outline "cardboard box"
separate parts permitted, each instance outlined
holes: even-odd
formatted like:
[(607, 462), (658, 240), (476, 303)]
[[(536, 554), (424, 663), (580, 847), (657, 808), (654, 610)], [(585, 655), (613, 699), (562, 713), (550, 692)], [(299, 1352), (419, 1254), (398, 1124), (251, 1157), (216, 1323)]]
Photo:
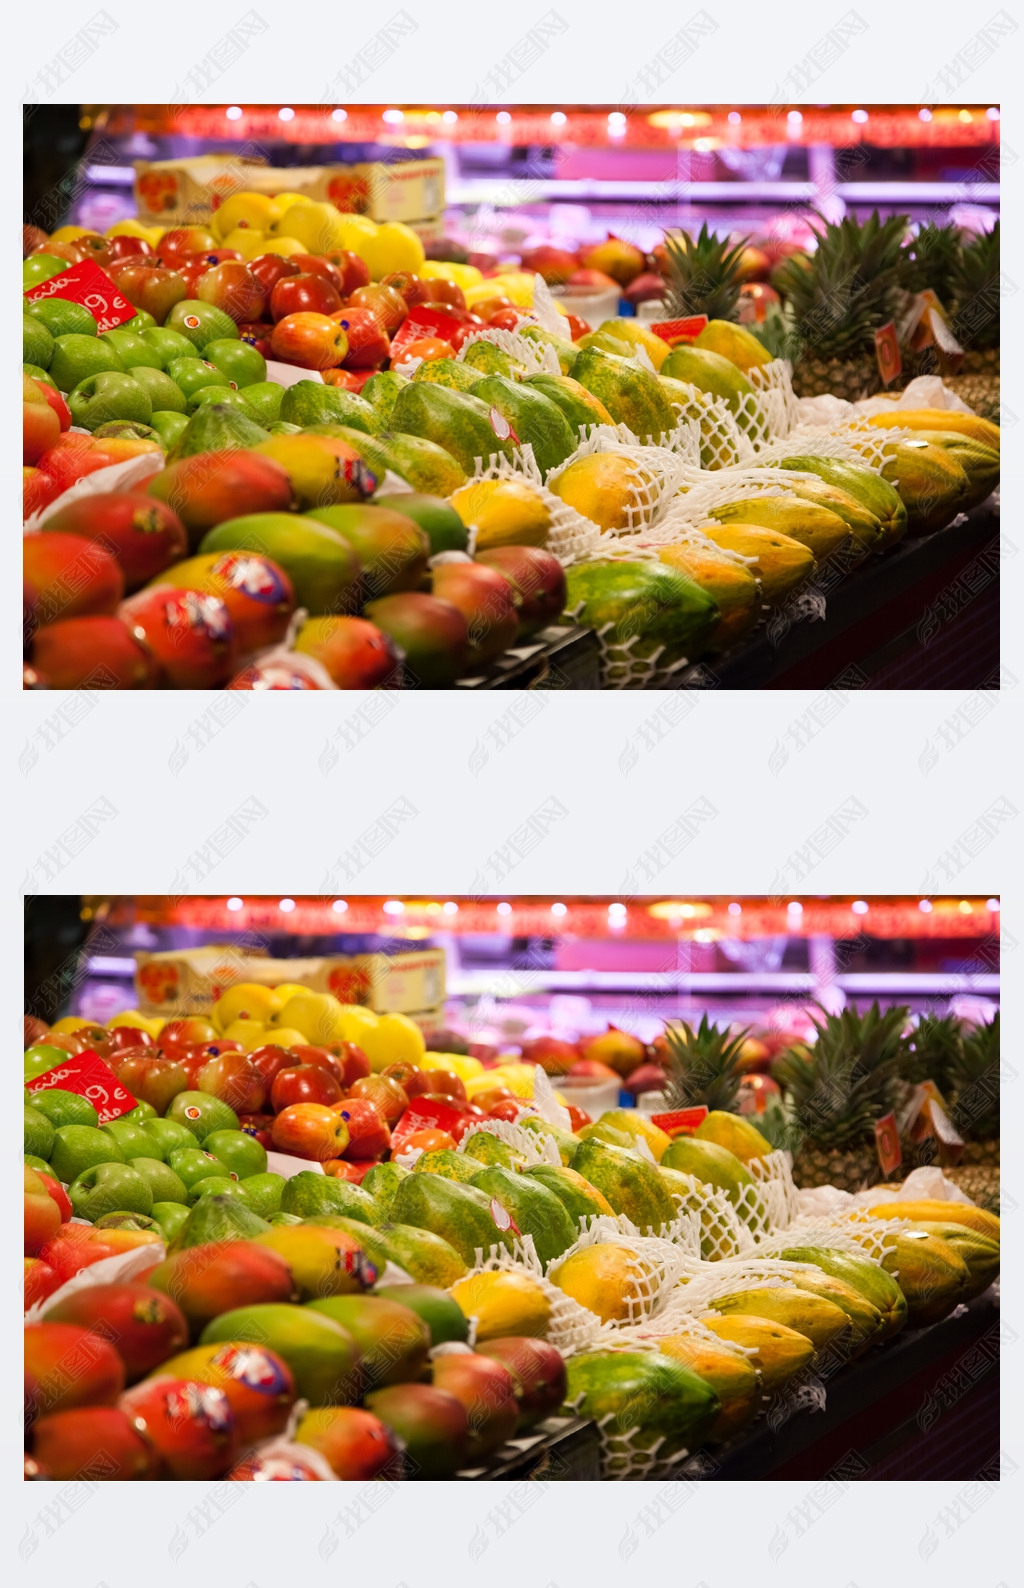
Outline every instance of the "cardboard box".
[(158, 162), (135, 161), (135, 194), (139, 220), (144, 224), (186, 225), (205, 224), (229, 196), (247, 190), (273, 195), (283, 191), (299, 193), (315, 201), (329, 200), (342, 211), (366, 214), (376, 221), (424, 221), (438, 217), (444, 208), (445, 170), (442, 159), (276, 168), (257, 160), (228, 155), (204, 155), (192, 159)]
[(243, 981), (271, 987), (285, 982), (332, 994), (342, 1002), (363, 1004), (378, 1013), (436, 1011), (443, 1004), (445, 993), (445, 956), (443, 950), (422, 950), (392, 957), (380, 954), (276, 960), (263, 955), (245, 953), (231, 945), (212, 945), (191, 950), (136, 954), (135, 986), (141, 1013), (151, 1015), (205, 1014), (229, 986)]
[(401, 954), (391, 957), (381, 954), (358, 955), (350, 962), (358, 979), (358, 989), (363, 995), (353, 1001), (365, 1002), (376, 1013), (412, 1013), (439, 1008), (445, 1001), (445, 955), (442, 949), (429, 949)]

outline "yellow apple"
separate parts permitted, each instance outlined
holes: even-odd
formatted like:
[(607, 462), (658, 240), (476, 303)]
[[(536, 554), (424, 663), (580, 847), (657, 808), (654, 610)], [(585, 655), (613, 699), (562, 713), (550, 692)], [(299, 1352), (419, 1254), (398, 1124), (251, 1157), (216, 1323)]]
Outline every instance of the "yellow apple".
[(299, 254), (307, 255), (308, 251), (305, 245), (293, 236), (286, 236), (266, 235), (258, 252), (279, 255), (286, 258)]
[(145, 1017), (136, 1010), (127, 1010), (116, 1015), (106, 1022), (106, 1029), (113, 1029), (120, 1026), (134, 1027), (145, 1031), (156, 1040), (167, 1021), (165, 1017)]
[(56, 1021), (50, 1029), (52, 1034), (69, 1034), (83, 1027), (94, 1023), (80, 1017), (66, 1016)]
[(305, 1042), (314, 1045), (322, 1043), (345, 1040), (341, 1027), (342, 1005), (330, 994), (307, 991), (295, 995), (286, 1002), (278, 1017), (278, 1028), (300, 1031)]
[(418, 1026), (405, 1015), (394, 1013), (380, 1016), (374, 1027), (365, 1029), (358, 1045), (362, 1048), (374, 1072), (379, 1072), (393, 1063), (406, 1062), (420, 1066), (426, 1051), (423, 1035)]
[(329, 253), (346, 247), (341, 217), (334, 205), (324, 202), (306, 201), (291, 206), (276, 224), (276, 233), (296, 238), (306, 252), (312, 255)]
[(261, 233), (267, 231), (277, 217), (278, 211), (274, 201), (267, 195), (258, 192), (244, 191), (232, 195), (224, 201), (212, 218), (210, 226), (218, 238), (225, 239), (235, 228), (251, 229)]
[(228, 988), (215, 1003), (210, 1013), (211, 1020), (222, 1032), (237, 1019), (257, 1020), (266, 1024), (283, 1008), (283, 1002), (276, 990), (263, 985), (251, 983), (239, 983)]
[[(466, 1082), (485, 1073), (481, 1060), (465, 1055), (431, 1052), (424, 1053), (416, 1062), (420, 1069), (450, 1071)], [(485, 1072), (489, 1078), (499, 1075), (498, 1069)], [(532, 1072), (535, 1066), (523, 1066)]]
[(366, 236), (359, 251), (370, 271), (371, 277), (378, 281), (388, 274), (405, 271), (418, 274), (426, 260), (423, 245), (415, 231), (399, 222), (389, 222), (376, 227), (374, 236)]
[(264, 1041), (266, 1045), (274, 1045), (286, 1048), (290, 1048), (296, 1045), (307, 1045), (307, 1038), (300, 1031), (294, 1028), (285, 1028), (274, 1026), (270, 1026), (265, 1029)]
[(237, 250), (245, 261), (267, 251), (267, 235), (257, 228), (236, 226), (221, 239), (222, 246)]
[(342, 1005), (342, 1015), (341, 1024), (343, 1032), (342, 1040), (352, 1042), (361, 1047), (364, 1032), (374, 1029), (378, 1022), (378, 1016), (372, 1011), (360, 1005)]
[(248, 1052), (266, 1043), (266, 1027), (262, 1021), (252, 1019), (236, 1018), (221, 1033), (225, 1039), (239, 1042), (244, 1051)]

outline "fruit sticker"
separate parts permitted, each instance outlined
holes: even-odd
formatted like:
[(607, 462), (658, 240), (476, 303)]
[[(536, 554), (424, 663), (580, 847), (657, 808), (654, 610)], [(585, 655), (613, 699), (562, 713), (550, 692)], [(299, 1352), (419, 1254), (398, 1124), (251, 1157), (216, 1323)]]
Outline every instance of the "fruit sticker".
[(492, 407), (489, 414), (491, 426), (498, 438), (502, 440), (511, 439), (515, 446), (520, 446), (520, 439), (508, 421), (496, 408)]
[(210, 1367), (215, 1366), (252, 1390), (273, 1396), (289, 1393), (289, 1384), (278, 1362), (272, 1355), (258, 1347), (228, 1343), (210, 1361)]
[(184, 1109), (185, 1117), (194, 1120), (200, 1118), (200, 1110), (198, 1106), (194, 1105), (187, 1105)]
[(211, 567), (211, 572), (226, 583), (257, 601), (270, 605), (276, 605), (289, 600), (281, 577), (273, 565), (265, 558), (238, 553), (228, 553)]
[(183, 323), (187, 329), (195, 329), (199, 328), (201, 323), (199, 317), (194, 314), (188, 314), (183, 317)]
[(506, 1208), (498, 1201), (496, 1197), (492, 1197), (490, 1204), (490, 1211), (496, 1226), (499, 1230), (506, 1231), (510, 1230), (519, 1237), (522, 1233)]

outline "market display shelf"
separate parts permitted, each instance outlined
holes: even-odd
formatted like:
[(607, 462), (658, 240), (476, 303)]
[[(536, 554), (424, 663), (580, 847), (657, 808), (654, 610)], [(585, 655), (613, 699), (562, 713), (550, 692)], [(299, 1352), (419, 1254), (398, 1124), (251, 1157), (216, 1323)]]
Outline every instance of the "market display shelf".
[[(813, 994), (823, 983), (812, 973), (784, 972), (670, 972), (566, 970), (483, 970), (450, 971), (447, 983), (449, 996), (494, 996), (502, 999), (551, 991), (644, 992), (669, 995), (759, 991), (800, 995)], [(856, 994), (871, 992), (898, 995), (955, 994), (964, 990), (998, 994), (1000, 977), (994, 973), (870, 972), (840, 974), (829, 979), (829, 985)]]
[(483, 1464), (457, 1472), (456, 1477), (462, 1480), (510, 1481), (528, 1479), (532, 1481), (584, 1481), (600, 1479), (600, 1442), (595, 1424), (587, 1419), (559, 1416), (547, 1419), (528, 1433), (510, 1441), (491, 1454)]
[(526, 643), (518, 645), (503, 654), (481, 674), (458, 680), (455, 687), (459, 689), (561, 689), (584, 690), (600, 688), (600, 648), (593, 631), (566, 624), (554, 624), (543, 630)]

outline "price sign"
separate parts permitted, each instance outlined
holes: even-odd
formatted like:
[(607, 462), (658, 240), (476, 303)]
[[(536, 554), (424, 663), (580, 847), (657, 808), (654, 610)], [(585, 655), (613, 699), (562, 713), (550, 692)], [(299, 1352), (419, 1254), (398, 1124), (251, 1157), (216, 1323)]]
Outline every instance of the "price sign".
[(40, 1092), (54, 1087), (85, 1097), (96, 1108), (100, 1125), (130, 1112), (137, 1106), (137, 1101), (93, 1050), (86, 1050), (81, 1053), (69, 1056), (67, 1061), (28, 1082), (28, 1092)]
[(708, 323), (708, 315), (696, 315), (668, 321), (651, 323), (649, 329), (669, 344), (693, 342)]
[(894, 323), (890, 321), (874, 333), (877, 364), (884, 384), (888, 385), (902, 372), (902, 360)]
[(651, 1115), (651, 1122), (671, 1137), (679, 1135), (692, 1135), (707, 1116), (708, 1108), (702, 1105)]
[(136, 316), (136, 309), (117, 288), (112, 280), (91, 260), (85, 260), (54, 276), (24, 294), (27, 301), (32, 302), (51, 297), (57, 297), (78, 303), (87, 309), (96, 322), (98, 333), (117, 327)]
[(888, 1174), (898, 1168), (902, 1162), (902, 1152), (894, 1114), (891, 1112), (879, 1118), (874, 1127), (878, 1157), (883, 1173)]

